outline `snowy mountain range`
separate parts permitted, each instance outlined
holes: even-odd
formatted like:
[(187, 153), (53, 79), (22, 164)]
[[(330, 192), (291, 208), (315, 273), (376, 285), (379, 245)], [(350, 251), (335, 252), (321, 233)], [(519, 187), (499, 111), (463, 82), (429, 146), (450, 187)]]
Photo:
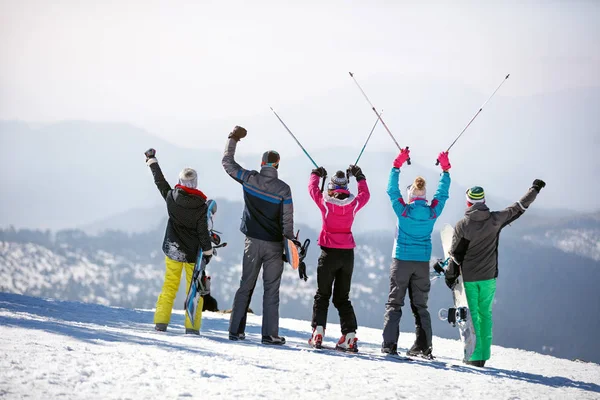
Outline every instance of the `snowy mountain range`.
[[(248, 316), (246, 341), (232, 342), (227, 339), (227, 315), (205, 312), (200, 336), (184, 335), (183, 311), (174, 311), (168, 333), (153, 332), (152, 310), (129, 309), (0, 293), (0, 389), (0, 396), (10, 398), (120, 399), (177, 398), (220, 399), (298, 399), (499, 398), (597, 399), (600, 394), (600, 368), (598, 364), (565, 360), (531, 352), (492, 346), (492, 357), (484, 368), (468, 367), (461, 362), (462, 349), (460, 341), (435, 337), (437, 360), (428, 361), (417, 358), (407, 361), (380, 355), (380, 329), (360, 328), (358, 354), (346, 354), (331, 350), (313, 350), (305, 343), (310, 330), (308, 321), (284, 318), (280, 322), (280, 333), (288, 339), (285, 347), (260, 345), (260, 316)], [(330, 324), (324, 343), (333, 347), (339, 326)], [(409, 335), (400, 335), (399, 350), (403, 352), (412, 344)]]
[[(546, 232), (587, 229), (600, 232), (597, 219), (585, 218), (586, 223), (570, 220), (540, 226), (527, 215), (503, 231), (500, 249), (500, 273), (494, 313), (495, 317), (494, 338), (496, 344), (548, 353), (562, 357), (600, 361), (600, 350), (596, 342), (596, 334), (600, 329), (600, 321), (590, 316), (600, 315), (600, 304), (595, 282), (600, 281), (600, 262), (589, 255), (596, 243), (578, 248), (577, 253), (563, 251), (559, 246), (539, 245), (527, 238), (545, 237)], [(154, 306), (163, 278), (164, 256), (160, 250), (164, 227), (164, 217), (157, 214), (149, 219), (159, 221), (151, 230), (141, 233), (110, 231), (92, 235), (76, 230), (60, 231), (56, 233), (9, 229), (0, 231), (0, 291), (128, 307), (149, 308)], [(380, 231), (357, 236), (355, 270), (351, 295), (360, 325), (380, 329), (389, 285), (388, 278), (393, 232)], [(212, 289), (221, 309), (229, 309), (240, 278), (243, 237), (238, 229), (242, 203), (219, 200), (219, 210), (215, 222), (228, 246), (220, 251), (207, 268), (212, 280)], [(316, 243), (317, 232), (300, 224), (300, 237), (313, 239), (307, 260), (309, 280), (305, 282), (299, 280), (296, 272), (286, 266), (281, 289), (281, 314), (286, 317), (310, 319), (316, 284), (316, 263), (319, 253)], [(436, 336), (456, 338), (456, 330), (436, 318), (438, 309), (451, 305), (451, 294), (440, 279), (433, 283), (429, 302)], [(260, 278), (251, 306), (257, 313), (261, 312), (262, 292)], [(412, 331), (414, 322), (407, 307), (401, 327), (404, 332)], [(441, 256), (441, 246), (438, 235), (433, 234), (433, 257)], [(184, 287), (182, 282), (175, 306), (177, 310), (182, 306)], [(329, 316), (330, 320), (337, 321), (337, 314), (332, 305)], [(147, 209), (139, 214), (149, 216)]]

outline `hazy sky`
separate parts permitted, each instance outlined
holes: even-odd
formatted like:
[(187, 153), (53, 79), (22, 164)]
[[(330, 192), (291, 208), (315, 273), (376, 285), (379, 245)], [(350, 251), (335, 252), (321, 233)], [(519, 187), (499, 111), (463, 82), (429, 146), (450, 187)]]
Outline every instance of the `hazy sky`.
[[(197, 127), (205, 121), (222, 119), (243, 122), (245, 118), (270, 112), (267, 106), (284, 107), (353, 84), (346, 73), (352, 69), (367, 87), (371, 77), (386, 74), (411, 83), (439, 81), (462, 85), (487, 96), (507, 72), (513, 73), (512, 82), (502, 88), (501, 97), (525, 96), (571, 88), (600, 86), (600, 1), (503, 2), (500, 6), (478, 2), (372, 1), (359, 3), (346, 1), (109, 1), (60, 1), (0, 1), (0, 118), (30, 121), (51, 121), (69, 119), (130, 122), (179, 144), (188, 137), (192, 146), (199, 146)], [(308, 129), (301, 134), (309, 145), (319, 140), (320, 131)], [(368, 108), (357, 91), (356, 103), (371, 120)], [(364, 119), (356, 133), (362, 141), (369, 124)], [(206, 140), (201, 145), (221, 149), (223, 142)], [(461, 118), (467, 119), (476, 109), (468, 109)]]

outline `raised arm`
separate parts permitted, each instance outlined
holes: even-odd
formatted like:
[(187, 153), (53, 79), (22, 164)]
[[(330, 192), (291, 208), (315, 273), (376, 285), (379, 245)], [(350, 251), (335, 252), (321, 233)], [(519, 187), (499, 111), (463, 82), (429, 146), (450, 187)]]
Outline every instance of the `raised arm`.
[(394, 211), (398, 217), (405, 211), (406, 204), (402, 197), (399, 187), (399, 180), (400, 170), (397, 168), (392, 168), (390, 172), (387, 189), (387, 193), (389, 197)]
[(503, 227), (518, 219), (528, 208), (536, 198), (539, 192), (545, 185), (544, 181), (536, 179), (533, 183), (531, 188), (527, 192), (520, 200), (503, 210), (494, 213), (502, 224)]
[(431, 203), (431, 207), (434, 212), (434, 217), (436, 218), (440, 216), (444, 208), (445, 204), (449, 197), (449, 191), (451, 180), (450, 176), (448, 171), (443, 171), (441, 174), (437, 189), (433, 199)]
[(146, 163), (150, 168), (156, 185), (162, 197), (165, 199), (168, 193), (172, 188), (166, 180), (155, 156), (157, 152), (153, 149), (149, 149), (145, 152), (146, 158)]
[(291, 190), (288, 186), (288, 192), (283, 196), (282, 215), (283, 235), (286, 237), (291, 239), (295, 237), (294, 234), (293, 208), (292, 195)]
[(323, 203), (323, 195), (319, 188), (319, 183), (321, 178), (327, 176), (327, 172), (323, 167), (319, 167), (319, 168), (312, 170), (309, 180), (308, 187), (309, 194), (312, 199), (321, 210), (325, 210), (325, 207)]
[(356, 206), (354, 210), (354, 213), (358, 212), (360, 209), (366, 205), (370, 198), (370, 194), (365, 175), (363, 173), (361, 168), (355, 165), (350, 165), (349, 170), (356, 179), (358, 188), (358, 192), (356, 198)]
[(449, 170), (451, 167), (448, 156), (448, 152), (441, 152), (438, 156), (437, 160), (442, 170), (437, 190), (431, 203), (431, 207), (434, 213), (434, 219), (440, 216), (444, 208), (446, 202), (449, 197), (449, 191), (451, 180), (449, 173)]
[(406, 162), (410, 157), (410, 150), (406, 149), (402, 149), (397, 157), (393, 160), (393, 168), (391, 169), (388, 182), (387, 193), (390, 199), (393, 208), (397, 216), (400, 217), (406, 208), (406, 204), (402, 197), (399, 187), (399, 181), (400, 169), (404, 162)]
[(222, 160), (222, 165), (225, 170), (232, 178), (241, 183), (246, 182), (251, 175), (253, 173), (241, 167), (234, 159), (237, 143), (242, 138), (246, 136), (247, 130), (237, 125), (229, 135), (228, 140)]

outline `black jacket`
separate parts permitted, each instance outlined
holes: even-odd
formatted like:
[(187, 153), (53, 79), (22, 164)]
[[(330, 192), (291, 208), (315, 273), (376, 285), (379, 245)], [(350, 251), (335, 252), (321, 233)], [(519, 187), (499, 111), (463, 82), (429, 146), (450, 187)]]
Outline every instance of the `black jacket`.
[(208, 227), (206, 197), (201, 191), (177, 185), (173, 190), (166, 180), (157, 162), (152, 158), (149, 162), (156, 186), (166, 202), (169, 217), (163, 243), (163, 251), (166, 256), (176, 261), (195, 263), (200, 248), (205, 252), (213, 252)]

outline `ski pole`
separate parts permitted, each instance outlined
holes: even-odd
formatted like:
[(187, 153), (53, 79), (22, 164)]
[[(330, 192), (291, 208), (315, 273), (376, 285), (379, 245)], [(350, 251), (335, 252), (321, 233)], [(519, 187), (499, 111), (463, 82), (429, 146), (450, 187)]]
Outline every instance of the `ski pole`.
[[(271, 110), (287, 131), (292, 137), (305, 154), (310, 160), (315, 167), (315, 168), (319, 168), (319, 167), (314, 160), (309, 154), (296, 137), (291, 131), (280, 117), (271, 106), (270, 108)], [(321, 187), (321, 192), (325, 191), (324, 190), (326, 176), (324, 176), (323, 179)]]
[[(377, 125), (379, 121), (379, 117), (378, 117), (375, 122), (375, 123), (372, 128), (365, 143), (362, 148), (358, 156), (354, 165), (358, 165), (358, 161), (359, 161), (371, 137), (373, 133), (375, 128)], [(378, 115), (382, 115), (383, 113), (383, 109), (380, 114)]]
[(271, 110), (275, 115), (287, 131), (292, 137), (298, 145), (303, 151), (310, 160), (315, 167), (315, 168), (319, 168), (319, 167), (314, 160), (309, 154), (296, 137), (291, 131), (280, 117), (271, 106), (270, 108)]
[[(506, 76), (499, 85), (496, 89), (491, 95), (483, 104), (476, 113), (471, 119), (461, 132), (448, 148), (445, 152), (449, 152), (449, 151), (463, 134), (482, 111), (485, 106), (491, 99), (505, 82), (509, 78), (510, 74), (507, 74)], [(435, 165), (439, 165), (439, 160), (437, 160)]]
[[(402, 149), (385, 123), (381, 117), (380, 113), (378, 113), (376, 109), (362, 88), (354, 77), (354, 75), (352, 72), (348, 72), (361, 92), (367, 101), (370, 105), (373, 111), (377, 116), (386, 130), (389, 135), (392, 139), (400, 151)], [(411, 165), (411, 162), (410, 157), (407, 161), (407, 165)], [(405, 151), (409, 149), (408, 145), (405, 149)]]

